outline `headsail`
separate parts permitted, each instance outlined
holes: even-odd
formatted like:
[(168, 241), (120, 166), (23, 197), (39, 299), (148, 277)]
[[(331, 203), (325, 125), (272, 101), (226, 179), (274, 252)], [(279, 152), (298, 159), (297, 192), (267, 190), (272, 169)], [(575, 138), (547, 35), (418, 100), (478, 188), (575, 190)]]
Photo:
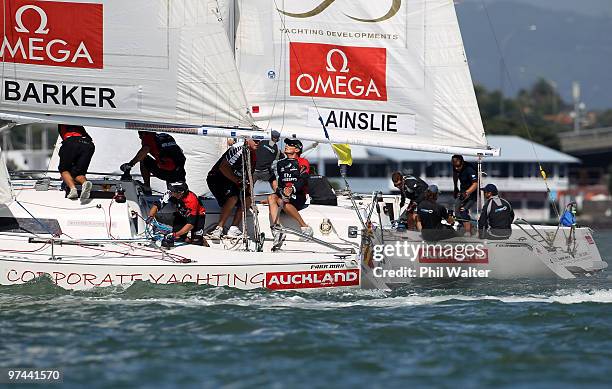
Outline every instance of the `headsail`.
[(247, 106), (234, 60), (234, 52), (215, 1), (199, 0), (75, 0), (71, 2), (7, 0), (0, 3), (2, 44), (0, 54), (2, 62), (0, 111), (35, 117), (48, 114), (49, 121), (69, 118), (73, 122), (82, 119), (82, 124), (126, 128), (132, 122), (169, 123), (178, 126), (251, 126), (252, 121), (247, 112)]
[(252, 0), (241, 3), (237, 40), (239, 68), (253, 116), (260, 127), (274, 129), (308, 139), (317, 138), (312, 134), (322, 134), (321, 118), (333, 142), (404, 148), (429, 151), (492, 155), (499, 151), (488, 148), (452, 0), (383, 0), (379, 1), (291, 0), (281, 1)]

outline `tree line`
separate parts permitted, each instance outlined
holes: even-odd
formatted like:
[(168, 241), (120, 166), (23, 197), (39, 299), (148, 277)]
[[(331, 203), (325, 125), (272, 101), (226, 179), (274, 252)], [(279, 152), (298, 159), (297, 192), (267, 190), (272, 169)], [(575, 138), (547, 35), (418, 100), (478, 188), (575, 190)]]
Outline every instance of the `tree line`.
[[(475, 85), (476, 96), (484, 126), (487, 134), (506, 135), (516, 135), (525, 138), (529, 138), (526, 127), (527, 126), (534, 141), (556, 149), (560, 149), (559, 133), (573, 129), (573, 105), (563, 100), (552, 83), (544, 79), (539, 79), (530, 88), (520, 90), (515, 97), (507, 97), (502, 95), (499, 90), (488, 91), (483, 85)], [(581, 112), (582, 128), (612, 127), (612, 109), (601, 111)]]

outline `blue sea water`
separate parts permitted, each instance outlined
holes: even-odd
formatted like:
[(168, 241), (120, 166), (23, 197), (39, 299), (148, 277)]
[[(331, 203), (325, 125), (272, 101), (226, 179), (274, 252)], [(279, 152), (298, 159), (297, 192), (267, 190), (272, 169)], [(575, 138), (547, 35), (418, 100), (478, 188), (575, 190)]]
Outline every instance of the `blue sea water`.
[[(25, 285), (0, 287), (0, 367), (28, 367), (61, 368), (64, 372), (63, 386), (76, 388), (191, 387), (299, 387), (318, 388), (341, 387), (553, 387), (612, 387), (612, 274), (610, 269), (594, 277), (575, 280), (531, 280), (419, 285), (393, 291), (295, 292), (244, 291), (188, 285), (165, 286), (136, 283), (126, 289), (119, 288), (85, 292), (66, 292), (44, 279)], [(596, 234), (601, 252), (612, 263), (612, 231)]]

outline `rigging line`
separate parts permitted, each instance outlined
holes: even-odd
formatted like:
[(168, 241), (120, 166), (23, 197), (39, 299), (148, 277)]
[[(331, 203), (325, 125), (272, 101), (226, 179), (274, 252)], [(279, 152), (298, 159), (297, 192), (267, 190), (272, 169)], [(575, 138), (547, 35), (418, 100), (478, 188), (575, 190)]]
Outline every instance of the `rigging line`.
[[(271, 127), (272, 118), (276, 109), (276, 105), (278, 100), (281, 81), (280, 83), (280, 75), (282, 71), (282, 59), (284, 56), (284, 47), (283, 36), (281, 36), (280, 54), (279, 59), (278, 65), (279, 73), (276, 78), (276, 88), (274, 94), (274, 99), (270, 116), (269, 116), (266, 128), (270, 129)], [(283, 97), (283, 114), (280, 116), (282, 117), (281, 130), (283, 129), (284, 125), (285, 99)]]
[[(252, 152), (247, 146), (246, 172), (248, 180), (249, 186), (250, 201), (251, 211), (253, 215), (253, 227), (255, 236), (253, 240), (256, 244), (256, 251), (259, 244), (260, 245), (263, 246), (263, 242), (261, 241), (259, 220), (258, 219), (259, 210), (258, 210), (255, 198), (254, 191), (254, 182), (252, 173), (253, 169), (252, 165), (251, 152)], [(246, 225), (246, 215), (243, 222), (244, 229)]]
[(241, 237), (247, 251), (248, 251), (248, 239), (246, 227), (247, 219), (247, 208), (246, 201), (247, 195), (246, 193), (247, 189), (247, 185), (246, 178), (247, 180), (246, 169), (246, 159), (250, 158), (248, 142), (245, 140), (242, 146), (242, 151), (241, 155), (242, 161), (241, 167), (242, 173), (242, 186), (241, 201), (242, 223), (242, 232), (243, 236)]
[[(56, 236), (56, 234), (52, 233), (48, 227), (44, 224), (37, 218), (28, 210), (16, 199), (15, 198), (15, 202), (24, 210), (39, 224), (52, 236)], [(36, 235), (37, 237), (39, 236), (37, 235)]]
[(74, 211), (79, 211), (87, 209), (100, 208), (102, 208), (100, 206), (96, 205), (81, 207), (70, 208), (66, 207), (50, 206), (52, 205), (33, 203), (34, 202), (21, 201), (21, 203), (30, 205), (39, 206), (52, 209), (56, 209)]
[[(521, 123), (529, 139), (536, 161), (538, 165), (540, 174), (545, 184), (548, 197), (552, 204), (558, 221), (561, 217), (556, 200), (552, 196), (551, 190), (548, 184), (546, 172), (543, 168), (537, 152), (531, 131), (528, 124), (524, 110), (525, 107), (522, 103), (520, 99), (516, 102), (519, 106), (519, 112), (521, 120)], [(492, 20), (487, 6), (485, 0), (480, 0), (486, 15), (496, 46), (499, 55), (502, 61), (502, 68), (506, 77), (507, 77), (512, 89), (516, 89), (513, 79), (507, 66), (506, 61), (501, 48), (498, 37), (494, 28)], [(503, 100), (504, 96), (500, 94), (500, 98)]]

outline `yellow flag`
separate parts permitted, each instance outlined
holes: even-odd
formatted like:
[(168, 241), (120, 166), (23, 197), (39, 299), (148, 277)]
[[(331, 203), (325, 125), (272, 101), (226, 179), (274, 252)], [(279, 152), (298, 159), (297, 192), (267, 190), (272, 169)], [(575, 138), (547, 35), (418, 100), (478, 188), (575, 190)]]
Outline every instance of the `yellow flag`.
[(350, 145), (346, 144), (332, 144), (333, 149), (335, 150), (338, 157), (338, 164), (341, 165), (345, 165), (352, 166), (352, 157)]

